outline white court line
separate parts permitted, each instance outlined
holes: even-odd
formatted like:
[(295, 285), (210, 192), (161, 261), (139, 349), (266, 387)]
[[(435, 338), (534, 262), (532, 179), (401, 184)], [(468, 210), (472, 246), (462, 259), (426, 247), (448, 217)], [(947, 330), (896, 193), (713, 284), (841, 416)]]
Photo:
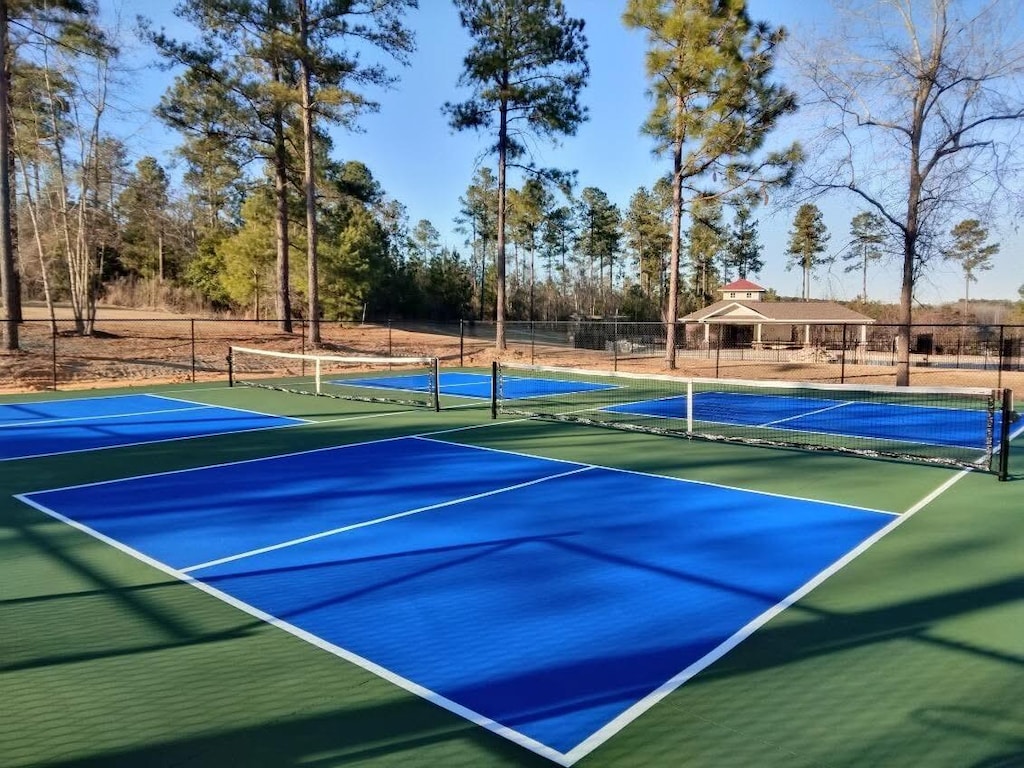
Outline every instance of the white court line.
[(835, 404), (806, 412), (783, 418), (766, 422), (756, 426), (763, 427), (769, 427), (773, 425), (782, 424), (788, 421), (798, 419), (817, 414), (826, 412), (851, 405), (853, 401), (839, 402)]
[[(809, 582), (740, 630), (718, 647), (673, 678), (643, 700), (593, 734), (567, 753), (561, 753), (394, 673), (370, 661), (243, 602), (180, 571), (169, 567), (88, 527), (51, 510), (22, 494), (15, 497), (27, 504), (130, 555), (243, 611), (335, 655), (359, 666), (396, 685), (560, 765), (569, 766), (605, 742), (637, 717), (707, 666), (723, 656), (762, 625), (813, 589), (907, 519), (951, 487), (970, 470), (966, 470), (951, 478), (881, 530)], [(418, 436), (429, 440), (428, 434), (443, 434), (511, 423), (523, 420), (508, 420), (458, 428), (444, 429)], [(464, 446), (502, 453), (515, 453), (479, 446)], [(334, 449), (338, 446), (300, 452), (294, 455)], [(271, 459), (276, 457), (229, 462), (235, 464)], [(388, 442), (409, 436), (367, 442)], [(688, 480), (679, 480), (709, 485), (717, 484)], [(1012, 437), (1016, 437), (1024, 431), (1023, 425)], [(584, 465), (578, 472), (598, 465)], [(646, 474), (627, 470), (615, 470), (635, 474)], [(548, 458), (547, 460), (563, 463), (571, 462)], [(194, 470), (176, 470), (165, 474)], [(677, 480), (655, 474), (651, 476)], [(759, 492), (740, 489), (752, 494)]]
[[(636, 703), (565, 754), (566, 762), (562, 765), (571, 765), (617, 734), (633, 721), (706, 668), (723, 657), (765, 624), (811, 592), (824, 582), (952, 487), (974, 469), (963, 469), (948, 479), (904, 512), (896, 516), (892, 521), (778, 603), (751, 621), (710, 652), (690, 665), (650, 694)], [(1023, 426), (1010, 437), (1015, 438), (1024, 432)]]
[(148, 393), (150, 396), (175, 402), (186, 403), (194, 403), (200, 406), (210, 408), (215, 408), (242, 413), (263, 416), (271, 418), (286, 418), (306, 423), (314, 423), (312, 420), (295, 416), (290, 416), (274, 413), (269, 413), (246, 408), (217, 404), (204, 403), (173, 397), (158, 393)]
[[(5, 406), (34, 406), (61, 403), (105, 400), (109, 400), (144, 396), (148, 396), (155, 393), (140, 391), (132, 391), (119, 394), (100, 395), (93, 397), (82, 397), (80, 393), (72, 393), (76, 396), (68, 397), (45, 397), (39, 400), (19, 401), (8, 401), (0, 400), (0, 407)], [(218, 387), (204, 389), (217, 389)], [(197, 389), (196, 391), (204, 391)]]
[[(783, 433), (796, 433), (819, 436), (829, 438), (844, 437), (887, 444), (892, 443), (903, 443), (964, 450), (973, 452), (984, 451), (985, 447), (979, 446), (940, 442), (912, 437), (865, 435), (850, 431), (837, 431), (831, 432), (800, 427), (784, 426), (777, 430)], [(685, 415), (657, 414), (648, 413), (638, 410), (625, 410), (621, 408), (668, 400), (682, 398), (686, 395), (674, 395), (661, 398), (635, 401), (614, 406), (617, 410), (604, 406), (592, 407), (566, 412), (566, 415), (590, 412), (622, 413), (630, 415), (671, 420), (681, 422), (685, 420)], [(855, 404), (852, 401), (762, 424), (752, 424), (748, 422), (722, 420), (720, 414), (699, 415), (695, 413), (694, 422), (731, 427), (774, 429), (778, 424), (835, 408)], [(946, 409), (959, 414), (976, 412), (959, 409)], [(695, 431), (695, 437), (701, 437), (704, 431)], [(741, 439), (732, 442), (742, 443)]]
[[(198, 472), (232, 466), (299, 456), (408, 439), (453, 433), (526, 421), (527, 419), (490, 421), (475, 425), (442, 429), (416, 434), (374, 439), (268, 455), (245, 459), (241, 459), (178, 469), (155, 472), (52, 488), (40, 489), (29, 493), (45, 493), (106, 485), (153, 477), (158, 477), (191, 472)], [(405, 411), (382, 413), (342, 417), (296, 425), (298, 427), (385, 417), (391, 415), (408, 413)], [(474, 448), (478, 446), (441, 440), (450, 445)], [(580, 467), (580, 462), (570, 462), (554, 459), (546, 459), (562, 463), (571, 463)], [(516, 454), (536, 459), (547, 458), (525, 454)]]
[(158, 410), (129, 412), (99, 415), (30, 420), (16, 423), (0, 424), (0, 429), (13, 428), (29, 428), (41, 425), (61, 424), (82, 421), (92, 421), (154, 415), (161, 414), (174, 414), (186, 411), (200, 410), (210, 407), (199, 403), (190, 407), (172, 408)]
[(500, 494), (521, 489), (541, 483), (592, 470), (592, 467), (584, 466), (573, 470), (483, 492), (421, 507), (308, 535), (276, 544), (254, 549), (248, 551), (187, 567), (181, 569), (183, 573), (190, 573), (199, 570), (294, 546), (349, 531), (374, 525), (436, 509), (443, 508)]
[[(463, 443), (435, 439), (432, 434), (443, 434), (444, 431), (427, 435), (410, 436), (414, 439), (451, 445), (457, 445), (474, 449), (574, 465), (617, 473), (721, 489), (755, 495), (843, 508), (883, 515), (896, 515), (900, 513), (845, 503), (752, 489), (687, 478), (683, 478), (579, 461), (560, 459), (539, 455)], [(451, 432), (460, 430), (447, 430)]]
[[(135, 413), (130, 416), (155, 415), (166, 413), (171, 414), (194, 410), (213, 410), (220, 409), (249, 414), (266, 418), (287, 419), (289, 423), (190, 435), (153, 439), (142, 439), (132, 442), (72, 449), (0, 458), (1, 462), (50, 457), (85, 452), (144, 446), (176, 441), (181, 441), (246, 433), (258, 431), (297, 427), (312, 423), (307, 420), (296, 417), (270, 415), (243, 409), (204, 404), (196, 404), (194, 408), (184, 408)], [(124, 416), (124, 414), (118, 414), (115, 418)], [(146, 396), (151, 396), (150, 393), (142, 393)], [(158, 395), (151, 395), (155, 397), (163, 397)], [(165, 398), (171, 400), (175, 398)]]
[(559, 765), (568, 766), (565, 755), (550, 747), (449, 699), (361, 656), (327, 641), (276, 616), (257, 608), (182, 571), (171, 567), (93, 529), (64, 516), (22, 495), (16, 495), (18, 499), (49, 516), (91, 536), (140, 561), (225, 603), (257, 619), (282, 630), (316, 647), (355, 665), (425, 700), (457, 715)]

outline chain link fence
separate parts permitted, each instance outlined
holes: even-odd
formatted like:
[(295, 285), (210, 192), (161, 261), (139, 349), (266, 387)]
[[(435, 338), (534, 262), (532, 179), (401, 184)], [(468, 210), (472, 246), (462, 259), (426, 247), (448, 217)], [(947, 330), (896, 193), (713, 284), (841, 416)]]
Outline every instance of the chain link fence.
[[(306, 323), (296, 319), (291, 334), (281, 331), (277, 322), (233, 319), (105, 319), (100, 316), (90, 337), (77, 334), (72, 320), (27, 320), (20, 325), (20, 351), (0, 355), (0, 390), (56, 389), (226, 379), (228, 346), (237, 345), (293, 352), (312, 351)], [(469, 320), (452, 323), (320, 323), (321, 343), (315, 348), (350, 355), (439, 356), (442, 366), (487, 366), (494, 359), (593, 369), (662, 372), (666, 371), (666, 327), (663, 323), (593, 320), (558, 322), (507, 322), (506, 351), (496, 354), (494, 323)], [(789, 379), (838, 383), (895, 384), (897, 325), (819, 325), (772, 327), (755, 339), (751, 326), (679, 323), (676, 329), (675, 366), (680, 375), (740, 379)], [(1024, 325), (949, 325), (914, 325), (911, 330), (911, 384), (928, 385), (1003, 387), (1024, 391)]]
[[(895, 384), (899, 325), (788, 325), (769, 328), (755, 341), (753, 327), (722, 324), (678, 323), (676, 329), (675, 365), (682, 375), (742, 379), (792, 379), (832, 383)], [(506, 331), (508, 354), (535, 364), (575, 365), (631, 371), (666, 370), (666, 326), (661, 323), (595, 321), (555, 323), (507, 323)], [(912, 325), (910, 359), (912, 385), (1006, 387), (1024, 391), (1024, 325), (944, 325)], [(468, 326), (469, 338), (494, 340), (494, 324)]]

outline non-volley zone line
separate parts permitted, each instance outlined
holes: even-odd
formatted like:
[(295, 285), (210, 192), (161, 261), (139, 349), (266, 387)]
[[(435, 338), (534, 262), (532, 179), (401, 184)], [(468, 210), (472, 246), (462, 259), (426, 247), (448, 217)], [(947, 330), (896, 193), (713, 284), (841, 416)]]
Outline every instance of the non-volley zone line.
[(136, 394), (47, 401), (0, 404), (0, 461), (58, 455), (83, 451), (140, 445), (171, 440), (210, 436), (305, 424), (306, 420), (260, 413), (237, 408), (211, 405), (153, 394)]
[[(562, 765), (582, 757), (761, 624), (797, 592), (886, 530), (898, 517), (869, 510), (439, 441), (414, 436), (26, 494), (19, 498), (191, 583)], [(344, 528), (343, 535), (312, 535)]]

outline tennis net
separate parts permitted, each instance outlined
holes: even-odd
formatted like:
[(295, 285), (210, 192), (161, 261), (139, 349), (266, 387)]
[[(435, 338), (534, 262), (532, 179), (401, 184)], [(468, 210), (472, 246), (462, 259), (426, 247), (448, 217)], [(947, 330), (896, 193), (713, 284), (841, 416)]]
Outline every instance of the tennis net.
[(863, 386), (793, 382), (687, 378), (502, 363), (495, 363), (492, 413), (570, 421), (614, 428), (706, 439), (857, 454), (970, 468), (994, 469), (994, 456), (1007, 450), (1012, 398), (1008, 391), (978, 388)]
[(229, 386), (249, 386), (366, 402), (403, 404), (440, 410), (437, 357), (387, 357), (304, 354), (231, 346), (228, 354)]

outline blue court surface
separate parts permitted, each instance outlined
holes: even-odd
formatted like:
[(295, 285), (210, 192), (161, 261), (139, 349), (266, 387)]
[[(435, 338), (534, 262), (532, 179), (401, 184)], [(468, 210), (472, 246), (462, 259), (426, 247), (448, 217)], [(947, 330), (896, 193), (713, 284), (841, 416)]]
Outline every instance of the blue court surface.
[(0, 460), (17, 459), (178, 439), (277, 427), (305, 423), (298, 419), (267, 415), (243, 410), (213, 406), (156, 395), (142, 394), (27, 403), (0, 404)]
[[(694, 420), (706, 423), (752, 427), (870, 439), (984, 450), (988, 413), (981, 410), (961, 410), (939, 407), (873, 402), (862, 402), (724, 392), (696, 392), (693, 399)], [(638, 415), (686, 419), (686, 395), (605, 407), (601, 410)], [(998, 434), (1000, 416), (996, 413), (996, 434)]]
[(828, 573), (896, 519), (891, 514), (417, 438), (401, 438), (27, 494), (19, 498), (299, 636), (560, 764), (571, 765), (765, 622), (811, 581)]
[[(503, 380), (503, 396), (509, 398), (526, 398), (596, 391), (615, 388), (614, 385), (589, 382), (559, 380), (528, 377), (508, 377)], [(448, 372), (442, 372), (440, 376), (439, 389), (440, 394), (479, 399), (491, 399), (492, 378), (489, 374)], [(428, 392), (430, 388), (430, 377), (425, 374), (400, 376), (387, 376), (334, 380), (332, 384), (417, 392)]]

